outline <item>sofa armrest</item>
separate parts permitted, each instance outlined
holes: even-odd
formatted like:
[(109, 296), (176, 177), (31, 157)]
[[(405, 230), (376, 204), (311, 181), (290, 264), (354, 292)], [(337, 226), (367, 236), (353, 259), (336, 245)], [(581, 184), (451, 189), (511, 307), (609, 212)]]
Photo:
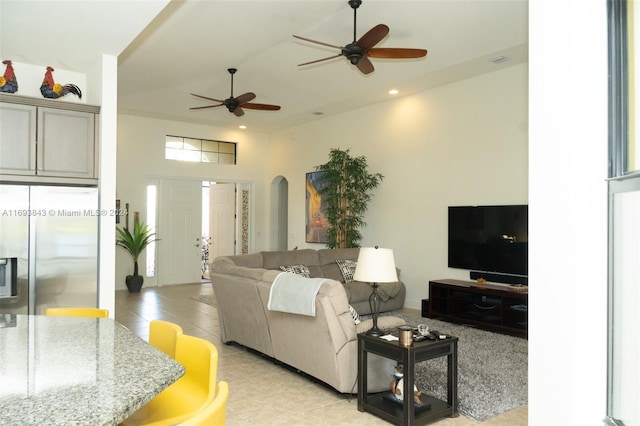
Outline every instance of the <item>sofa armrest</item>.
[(243, 266), (238, 266), (228, 257), (218, 257), (210, 265), (210, 270), (212, 274), (223, 274), (256, 280), (261, 280), (267, 269)]
[[(406, 321), (401, 318), (393, 316), (380, 316), (378, 319), (378, 328), (384, 331), (390, 330), (406, 324)], [(358, 334), (363, 333), (369, 330), (373, 327), (373, 319), (368, 319), (363, 321), (362, 321), (356, 326)]]

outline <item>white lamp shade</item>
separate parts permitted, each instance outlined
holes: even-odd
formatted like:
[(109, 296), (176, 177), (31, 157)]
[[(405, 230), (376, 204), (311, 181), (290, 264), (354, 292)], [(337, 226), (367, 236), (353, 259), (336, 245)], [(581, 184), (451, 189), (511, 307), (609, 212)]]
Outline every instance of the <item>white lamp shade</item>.
[(393, 252), (392, 249), (373, 247), (364, 247), (359, 249), (359, 255), (356, 268), (354, 275), (354, 280), (373, 283), (394, 282), (398, 281)]

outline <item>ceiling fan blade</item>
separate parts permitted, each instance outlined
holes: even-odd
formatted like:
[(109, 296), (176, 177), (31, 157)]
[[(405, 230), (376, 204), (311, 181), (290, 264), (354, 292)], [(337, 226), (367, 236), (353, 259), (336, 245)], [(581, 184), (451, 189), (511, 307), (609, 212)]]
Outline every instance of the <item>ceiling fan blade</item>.
[(367, 56), (374, 58), (388, 58), (393, 59), (414, 58), (418, 58), (426, 56), (427, 50), (422, 49), (404, 48), (371, 48), (368, 52)]
[(190, 110), (205, 109), (209, 108), (218, 107), (224, 105), (222, 102), (221, 104), (205, 106), (197, 107), (191, 107)]
[(247, 92), (235, 98), (235, 100), (238, 104), (240, 106), (254, 99), (256, 96), (255, 94), (251, 92)]
[(216, 102), (224, 103), (224, 100), (219, 100), (214, 98), (206, 97), (204, 96), (191, 93), (191, 95), (199, 98), (208, 100)]
[(337, 58), (342, 56), (342, 53), (339, 54), (324, 58), (300, 64), (297, 66), (302, 66), (320, 62), (332, 59)]
[(295, 38), (297, 38), (306, 41), (321, 45), (342, 50), (342, 48), (341, 46), (337, 46), (322, 42), (314, 40), (299, 36), (295, 35), (292, 36)]
[(356, 44), (364, 50), (367, 50), (371, 48), (383, 39), (389, 32), (389, 27), (383, 24), (378, 24), (366, 33), (358, 40)]
[(276, 105), (263, 104), (255, 103), (245, 103), (241, 106), (244, 108), (256, 110), (265, 110), (274, 111), (279, 110), (282, 108), (280, 106)]
[(356, 67), (364, 74), (369, 74), (374, 71), (374, 67), (370, 60), (369, 61), (368, 57), (364, 56), (357, 62)]
[(240, 117), (244, 115), (244, 112), (242, 108), (238, 106), (238, 108), (237, 106), (233, 112), (233, 114), (237, 116), (238, 117)]

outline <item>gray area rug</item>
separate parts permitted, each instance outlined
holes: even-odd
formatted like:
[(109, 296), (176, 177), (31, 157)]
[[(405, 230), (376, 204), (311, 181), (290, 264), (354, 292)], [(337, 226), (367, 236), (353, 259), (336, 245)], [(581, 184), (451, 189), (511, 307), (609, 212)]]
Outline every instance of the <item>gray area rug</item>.
[(201, 295), (199, 296), (194, 296), (188, 298), (214, 307), (217, 307), (217, 301), (215, 295)]
[[(528, 402), (528, 343), (526, 339), (495, 333), (432, 319), (409, 315), (398, 311), (385, 314), (401, 317), (410, 325), (415, 326), (421, 323), (426, 324), (433, 330), (458, 337), (458, 389), (459, 411), (465, 416), (482, 421), (496, 416)], [(416, 364), (416, 385), (418, 389), (440, 399), (446, 400), (446, 357), (435, 359)]]
[[(398, 311), (393, 311), (380, 315), (391, 315), (403, 318), (410, 325), (415, 326), (421, 323), (427, 324), (431, 329), (458, 337), (458, 389), (459, 411), (465, 416), (481, 421), (494, 417), (528, 402), (528, 341), (521, 338), (495, 333), (455, 324), (411, 315)], [(446, 374), (446, 357), (435, 359), (416, 364), (416, 385), (418, 389), (440, 399), (446, 400), (447, 379)], [(215, 295), (191, 297), (191, 299), (213, 306), (217, 306)]]

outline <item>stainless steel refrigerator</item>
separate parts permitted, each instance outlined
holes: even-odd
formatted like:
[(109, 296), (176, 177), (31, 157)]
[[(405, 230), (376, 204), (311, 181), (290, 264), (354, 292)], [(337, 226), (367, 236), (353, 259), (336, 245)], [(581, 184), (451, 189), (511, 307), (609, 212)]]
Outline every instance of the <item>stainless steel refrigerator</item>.
[(97, 306), (98, 240), (98, 190), (94, 187), (41, 186), (1, 184), (0, 189), (0, 313), (31, 314), (43, 314), (46, 307), (69, 306)]

